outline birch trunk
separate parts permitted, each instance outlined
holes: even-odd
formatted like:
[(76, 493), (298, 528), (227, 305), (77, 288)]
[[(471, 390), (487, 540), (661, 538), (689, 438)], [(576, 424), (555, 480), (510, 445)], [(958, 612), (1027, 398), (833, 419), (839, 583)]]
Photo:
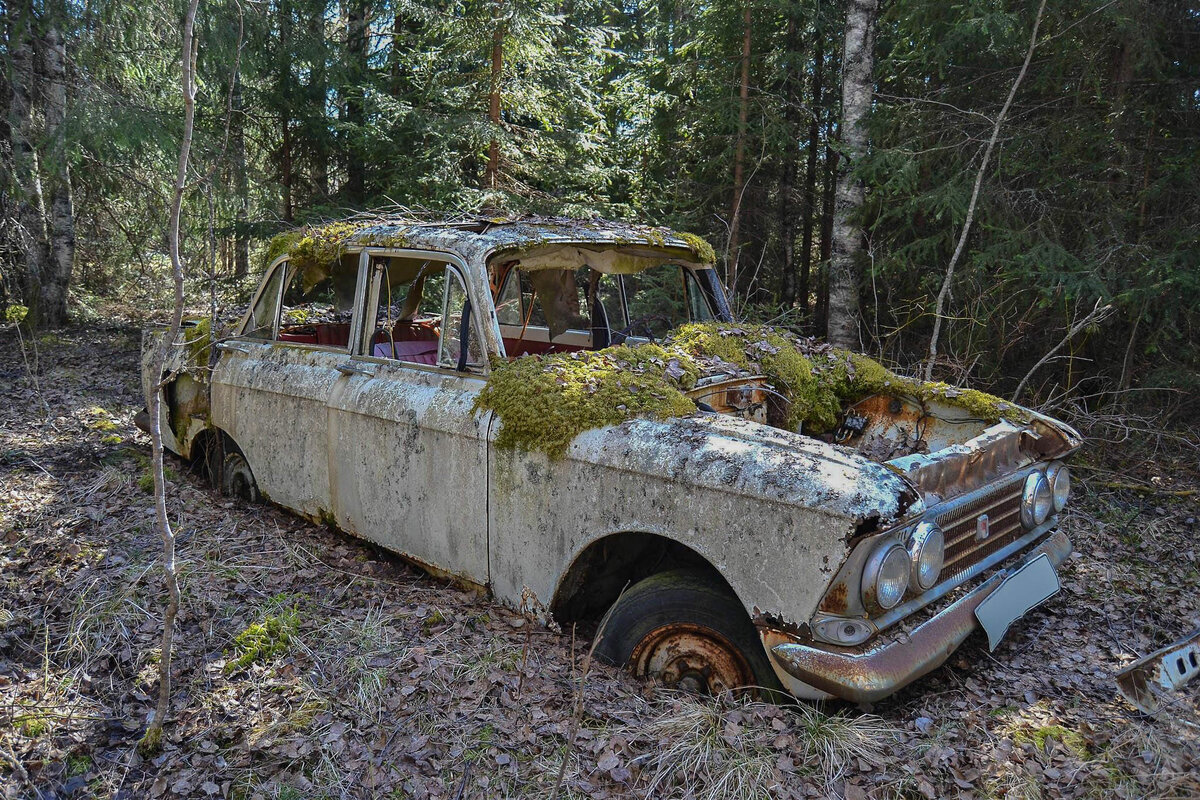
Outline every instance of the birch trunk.
[(39, 323), (51, 326), (63, 325), (67, 316), (67, 295), (72, 275), (75, 245), (74, 219), (69, 165), (64, 140), (67, 98), (65, 45), (61, 34), (53, 24), (43, 37), (44, 48), (42, 61), (45, 138), (49, 145), (49, 158), (42, 161), (46, 167), (46, 187), (50, 198), (48, 222), (48, 250), (41, 281), (39, 307)]
[(818, 170), (817, 154), (820, 147), (820, 110), (822, 105), (824, 58), (824, 37), (819, 28), (814, 34), (814, 49), (812, 82), (811, 86), (812, 110), (806, 159), (806, 170), (803, 212), (804, 220), (800, 250), (799, 283), (798, 291), (801, 308), (806, 318), (810, 308), (809, 302), (814, 232), (818, 219), (817, 174)]
[(842, 66), (842, 100), (841, 149), (847, 160), (837, 183), (833, 231), (833, 252), (830, 264), (828, 340), (836, 346), (852, 349), (859, 348), (859, 287), (863, 232), (852, 220), (865, 201), (862, 183), (854, 177), (853, 171), (867, 150), (867, 131), (864, 124), (873, 98), (873, 49), (878, 0), (848, 0)]

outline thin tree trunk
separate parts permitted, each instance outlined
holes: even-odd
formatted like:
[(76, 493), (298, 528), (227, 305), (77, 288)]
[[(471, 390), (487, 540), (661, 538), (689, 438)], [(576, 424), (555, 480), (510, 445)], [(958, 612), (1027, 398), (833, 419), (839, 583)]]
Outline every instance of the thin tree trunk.
[(811, 90), (811, 117), (808, 146), (803, 210), (804, 220), (800, 253), (799, 284), (799, 298), (804, 317), (808, 316), (814, 230), (818, 220), (817, 175), (817, 156), (820, 145), (820, 112), (822, 103), (824, 59), (824, 33), (818, 28), (814, 34), (813, 72)]
[(495, 25), (492, 36), (491, 65), (489, 87), (488, 119), (492, 127), (492, 136), (489, 143), (488, 158), (484, 179), (484, 188), (491, 189), (497, 188), (500, 163), (500, 154), (499, 131), (501, 116), (501, 99), (503, 67), (503, 50), (506, 33), (506, 21), (504, 15), (504, 0), (494, 0)]
[(800, 101), (797, 76), (799, 69), (798, 23), (795, 14), (789, 14), (785, 41), (788, 52), (782, 95), (784, 100), (784, 116), (789, 144), (785, 150), (779, 186), (777, 223), (782, 247), (782, 265), (781, 300), (785, 308), (792, 308), (796, 299), (795, 244), (796, 216), (794, 212), (794, 202), (796, 163), (798, 155), (798, 126), (796, 114)]
[(346, 102), (346, 116), (351, 132), (351, 139), (347, 151), (347, 190), (349, 198), (354, 205), (359, 206), (364, 203), (366, 194), (366, 167), (359, 142), (362, 138), (365, 125), (364, 86), (368, 68), (367, 21), (369, 10), (366, 0), (350, 0), (349, 8), (347, 50), (353, 70), (354, 85), (350, 87)]
[(75, 247), (74, 218), (70, 174), (66, 151), (64, 125), (66, 118), (67, 88), (65, 43), (56, 25), (51, 23), (43, 38), (44, 51), (42, 61), (45, 138), (49, 145), (48, 158), (41, 160), (47, 176), (46, 185), (49, 194), (48, 241), (48, 256), (42, 277), (39, 307), (41, 324), (56, 326), (65, 323), (67, 315), (67, 295), (72, 276)]
[(832, 243), (835, 211), (835, 199), (839, 160), (839, 153), (830, 145), (839, 138), (835, 115), (831, 110), (826, 125), (825, 169), (822, 205), (820, 253), (820, 272), (818, 280), (816, 322), (814, 329), (817, 335), (827, 335), (829, 312), (829, 266), (831, 261), (833, 247)]
[(738, 292), (738, 266), (740, 251), (740, 226), (741, 208), (744, 191), (744, 178), (745, 144), (748, 122), (748, 102), (751, 46), (752, 16), (749, 0), (743, 0), (743, 35), (740, 71), (738, 122), (733, 164), (733, 181), (730, 220), (729, 244), (727, 249), (726, 284), (732, 296)]
[(309, 39), (315, 54), (311, 67), (310, 100), (310, 112), (315, 119), (310, 129), (313, 149), (312, 181), (315, 198), (318, 202), (323, 202), (328, 198), (330, 191), (328, 171), (328, 161), (330, 154), (326, 108), (328, 87), (327, 83), (324, 2), (319, 2), (310, 18)]
[(234, 77), (233, 95), (231, 104), (232, 122), (233, 165), (237, 208), (234, 235), (234, 268), (233, 273), (236, 278), (245, 278), (249, 271), (249, 240), (248, 229), (249, 193), (244, 123), (245, 117), (242, 84), (239, 75)]
[(859, 279), (863, 232), (852, 220), (864, 203), (864, 188), (852, 172), (867, 151), (867, 131), (864, 124), (870, 109), (873, 93), (873, 49), (878, 0), (848, 0), (842, 66), (842, 115), (841, 134), (842, 150), (849, 160), (837, 182), (833, 232), (833, 253), (829, 268), (828, 339), (836, 346), (855, 350), (859, 345)]
[(975, 180), (964, 223), (953, 254), (948, 264), (935, 306), (934, 323), (924, 375), (926, 381), (930, 381), (937, 356), (944, 309), (956, 267), (962, 255), (972, 224), (983, 179), (1005, 118), (1027, 71), (1037, 44), (1037, 36), (1047, 0), (1041, 0), (1034, 22), (1024, 62), (994, 123), (992, 133), (984, 152)]
[(284, 108), (280, 115), (281, 135), (279, 151), (279, 168), (281, 191), (281, 215), (285, 221), (290, 222), (294, 219), (293, 174), (294, 176), (291, 119), (292, 62), (291, 55), (291, 5), (289, 0), (281, 0), (278, 5), (279, 27), (278, 88), (285, 95)]
[[(162, 538), (164, 575), (169, 600), (164, 615), (161, 653), (159, 664), (159, 693), (155, 713), (139, 746), (144, 753), (153, 753), (161, 748), (162, 728), (168, 713), (171, 694), (171, 668), (174, 625), (180, 602), (180, 596), (175, 559), (175, 538), (166, 509), (161, 422), (162, 381), (152, 385), (147, 401), (150, 420), (152, 452), (151, 469), (154, 481), (154, 497), (156, 521)], [(174, 306), (172, 318), (155, 355), (156, 363), (153, 375), (162, 375), (169, 355), (179, 334), (184, 306), (184, 274), (180, 253), (180, 219), (194, 124), (195, 90), (193, 79), (198, 45), (193, 35), (199, 0), (191, 0), (184, 22), (181, 52), (181, 85), (184, 101), (184, 124), (168, 230), (168, 243), (174, 283)]]
[(46, 215), (37, 153), (33, 146), (33, 119), (37, 77), (34, 63), (33, 32), (34, 15), (30, 0), (19, 0), (10, 6), (9, 58), (11, 73), (9, 123), (14, 179), (19, 191), (15, 202), (20, 252), (22, 259), (21, 277), (25, 303), (29, 308), (29, 324), (39, 324), (41, 316), (40, 304), (41, 288), (47, 255), (46, 246), (47, 240)]

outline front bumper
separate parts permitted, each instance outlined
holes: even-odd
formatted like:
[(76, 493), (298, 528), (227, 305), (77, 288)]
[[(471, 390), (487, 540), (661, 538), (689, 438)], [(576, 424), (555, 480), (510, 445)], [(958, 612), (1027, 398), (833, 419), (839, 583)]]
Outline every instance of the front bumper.
[(889, 695), (941, 665), (950, 655), (979, 625), (975, 612), (984, 599), (991, 595), (1010, 573), (1044, 554), (1057, 569), (1073, 550), (1069, 540), (1061, 531), (1056, 531), (1032, 550), (1016, 568), (999, 572), (912, 631), (903, 641), (892, 641), (861, 649), (840, 648), (788, 642), (773, 646), (770, 651), (782, 668), (797, 680), (833, 695), (855, 703), (872, 703)]

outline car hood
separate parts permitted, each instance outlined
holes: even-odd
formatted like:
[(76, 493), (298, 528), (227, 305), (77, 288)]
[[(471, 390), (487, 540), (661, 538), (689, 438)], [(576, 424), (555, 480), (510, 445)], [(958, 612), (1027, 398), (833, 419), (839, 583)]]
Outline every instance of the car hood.
[(871, 461), (857, 452), (791, 432), (721, 414), (700, 414), (667, 420), (638, 419), (586, 432), (576, 438), (565, 457), (653, 476), (670, 478), (685, 492), (690, 484), (823, 512), (854, 521), (856, 525), (872, 520), (887, 523), (919, 510), (919, 494), (908, 480), (885, 465)]

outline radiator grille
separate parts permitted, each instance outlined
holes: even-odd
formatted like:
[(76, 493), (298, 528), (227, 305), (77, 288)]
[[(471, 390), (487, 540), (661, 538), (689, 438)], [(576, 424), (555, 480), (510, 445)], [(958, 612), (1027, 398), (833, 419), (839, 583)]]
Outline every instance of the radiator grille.
[[(937, 516), (937, 524), (942, 528), (945, 538), (945, 557), (942, 579), (954, 577), (1021, 536), (1025, 532), (1020, 523), (1020, 503), (1025, 474), (1019, 474), (990, 492), (961, 506), (948, 509)], [(989, 521), (989, 535), (984, 539), (977, 538), (978, 518), (987, 513)]]

